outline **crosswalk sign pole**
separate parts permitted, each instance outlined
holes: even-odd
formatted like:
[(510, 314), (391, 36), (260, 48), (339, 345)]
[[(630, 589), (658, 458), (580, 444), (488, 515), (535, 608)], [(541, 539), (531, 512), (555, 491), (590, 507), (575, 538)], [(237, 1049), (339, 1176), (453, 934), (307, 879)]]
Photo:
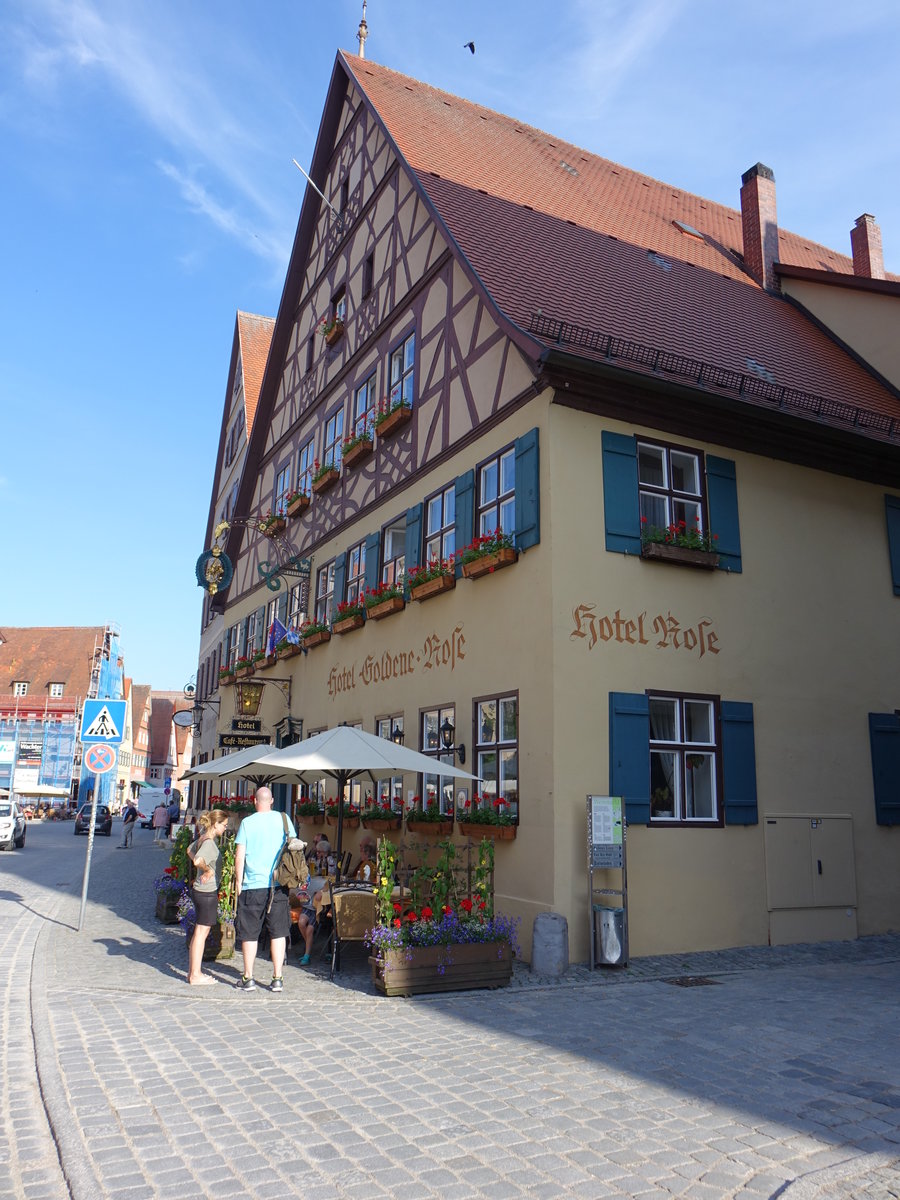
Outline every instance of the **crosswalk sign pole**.
[(95, 833), (95, 826), (100, 780), (100, 774), (94, 773), (94, 786), (92, 796), (88, 841), (82, 890), (80, 910), (77, 931), (81, 932), (83, 925), (86, 905), (91, 862)]

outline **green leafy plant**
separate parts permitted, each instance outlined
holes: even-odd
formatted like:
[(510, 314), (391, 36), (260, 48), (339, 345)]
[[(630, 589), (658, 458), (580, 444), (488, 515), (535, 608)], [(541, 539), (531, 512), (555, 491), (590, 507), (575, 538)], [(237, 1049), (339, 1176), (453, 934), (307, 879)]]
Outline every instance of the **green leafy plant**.
[(464, 564), (497, 553), (502, 550), (514, 548), (512, 536), (504, 533), (499, 527), (491, 533), (478, 536), (467, 546), (461, 552), (459, 557)]
[(412, 798), (407, 816), (407, 822), (420, 822), (437, 823), (453, 820), (452, 814), (442, 812), (436, 799), (432, 799), (423, 804), (421, 797), (417, 795)]
[(403, 598), (404, 592), (402, 583), (383, 583), (375, 588), (366, 588), (364, 596), (364, 603), (367, 610), (393, 598)]
[(323, 810), (317, 801), (312, 799), (302, 799), (295, 804), (294, 809), (295, 816), (299, 818), (304, 817), (316, 816), (322, 813)]
[(324, 632), (329, 632), (329, 624), (315, 619), (310, 619), (302, 624), (298, 634), (302, 639), (307, 638), (317, 633)]
[(391, 416), (400, 409), (404, 410), (411, 411), (411, 406), (406, 400), (400, 399), (390, 402), (385, 398), (381, 399), (374, 421), (374, 426), (376, 430)]
[(471, 801), (467, 799), (458, 815), (460, 821), (469, 824), (479, 824), (495, 826), (508, 826), (515, 825), (516, 821), (511, 814), (509, 802), (502, 797), (492, 797), (473, 793)]
[(371, 418), (367, 417), (344, 441), (342, 445), (342, 453), (346, 455), (362, 444), (371, 444), (373, 440), (373, 426)]
[(190, 877), (191, 863), (187, 855), (187, 850), (193, 840), (193, 831), (191, 827), (184, 825), (177, 831), (170, 857), (170, 868), (174, 877), (184, 883), (189, 882)]
[(362, 599), (357, 599), (353, 601), (343, 601), (337, 605), (333, 618), (334, 623), (350, 618), (364, 615), (366, 607)]
[(641, 540), (643, 544), (662, 544), (709, 552), (715, 552), (718, 535), (710, 532), (701, 530), (699, 524), (699, 517), (695, 518), (694, 523), (690, 526), (683, 520), (665, 527), (650, 525), (646, 517), (641, 517)]
[(420, 585), (442, 576), (451, 577), (455, 574), (455, 555), (442, 559), (433, 558), (426, 564), (422, 566), (413, 566), (407, 570), (406, 579), (408, 586), (412, 589)]
[(318, 482), (331, 472), (338, 470), (333, 460), (327, 460), (324, 464), (320, 464), (319, 459), (314, 459), (314, 469), (311, 482), (314, 484)]

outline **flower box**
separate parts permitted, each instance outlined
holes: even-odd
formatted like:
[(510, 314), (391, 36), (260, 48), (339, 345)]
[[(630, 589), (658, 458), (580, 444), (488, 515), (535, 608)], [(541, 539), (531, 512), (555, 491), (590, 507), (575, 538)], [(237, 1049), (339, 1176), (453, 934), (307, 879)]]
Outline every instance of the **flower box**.
[(324, 330), (324, 340), (329, 347), (335, 346), (344, 333), (344, 324), (342, 320), (338, 318), (334, 322), (331, 327)]
[(343, 464), (346, 469), (352, 469), (359, 463), (371, 455), (373, 451), (373, 442), (369, 439), (363, 439), (350, 449), (344, 451), (342, 457)]
[(458, 824), (461, 835), (479, 841), (485, 837), (492, 838), (496, 840), (512, 840), (516, 838), (517, 828), (516, 824), (508, 825), (497, 825), (480, 822), (468, 822), (460, 820)]
[(263, 529), (263, 533), (268, 537), (274, 537), (285, 530), (286, 526), (286, 520), (282, 517), (273, 517), (266, 522)]
[(440, 575), (409, 589), (411, 600), (423, 601), (442, 593), (453, 589), (456, 585), (456, 579), (454, 575)]
[(276, 655), (278, 660), (290, 658), (301, 653), (302, 647), (299, 643), (287, 643), (284, 647), (277, 648)]
[(258, 671), (260, 670), (264, 670), (276, 664), (277, 660), (277, 656), (273, 653), (254, 660), (254, 669)]
[(320, 826), (324, 824), (325, 816), (324, 812), (320, 811), (316, 814), (300, 815), (296, 817), (297, 822), (306, 825)]
[[(359, 827), (360, 819), (359, 815), (351, 816), (344, 813), (342, 825), (344, 829), (355, 829)], [(326, 812), (325, 817), (326, 824), (336, 828), (338, 821), (338, 813)]]
[(254, 667), (252, 663), (244, 667), (235, 669), (235, 678), (237, 679), (248, 678), (254, 674)]
[(182, 893), (181, 887), (179, 890), (163, 890), (156, 893), (156, 918), (165, 924), (173, 925), (178, 923), (178, 907)]
[(399, 814), (392, 817), (366, 817), (362, 818), (362, 824), (365, 829), (382, 833), (396, 830), (400, 828), (401, 818)]
[(232, 673), (227, 675), (220, 675), (218, 681), (220, 687), (226, 687), (234, 685), (234, 675)]
[(202, 957), (204, 961), (225, 961), (233, 958), (235, 951), (235, 928), (233, 923), (225, 921), (219, 921), (216, 925), (211, 927), (204, 946)]
[(310, 497), (304, 494), (296, 497), (287, 507), (286, 512), (288, 517), (293, 518), (300, 516), (310, 506)]
[(438, 821), (418, 820), (414, 818), (407, 818), (407, 828), (409, 832), (430, 836), (442, 836), (446, 837), (452, 835), (453, 823), (452, 819)]
[(360, 628), (364, 625), (365, 621), (363, 614), (358, 613), (333, 621), (333, 632), (338, 635), (346, 634)]
[(401, 596), (392, 596), (376, 604), (371, 605), (367, 609), (367, 619), (380, 620), (394, 613), (401, 611), (405, 608), (405, 599)]
[(412, 420), (412, 408), (407, 406), (400, 406), (376, 425), (376, 431), (379, 439), (389, 437)]
[(374, 987), (386, 996), (405, 996), (425, 993), (508, 986), (512, 976), (512, 957), (510, 944), (506, 942), (488, 942), (390, 949), (370, 958)]
[(660, 542), (643, 542), (641, 548), (641, 558), (659, 561), (667, 561), (706, 570), (712, 570), (717, 568), (719, 561), (719, 556), (717, 552), (691, 548)]
[(303, 644), (308, 648), (312, 648), (331, 640), (331, 632), (327, 630), (321, 630), (314, 633), (307, 635), (302, 638)]
[(518, 553), (513, 547), (504, 547), (496, 551), (473, 559), (462, 564), (463, 575), (467, 578), (474, 579), (503, 568), (513, 564), (517, 561)]
[(340, 478), (340, 474), (336, 467), (330, 467), (321, 474), (312, 484), (312, 490), (317, 494), (322, 494), (337, 483)]

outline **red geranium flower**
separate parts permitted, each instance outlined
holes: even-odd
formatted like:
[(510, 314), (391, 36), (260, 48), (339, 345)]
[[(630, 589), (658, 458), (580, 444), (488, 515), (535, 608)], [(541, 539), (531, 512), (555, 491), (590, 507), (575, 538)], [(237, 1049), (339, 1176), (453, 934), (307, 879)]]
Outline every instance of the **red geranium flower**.
[(452, 907), (448, 905), (444, 905), (441, 912), (445, 915), (448, 915), (452, 913)]
[(406, 920), (411, 923), (416, 921), (418, 918), (416, 912), (411, 910), (406, 915)]
[(433, 915), (433, 911), (430, 907), (426, 906), (421, 909), (421, 916), (424, 921), (430, 919)]
[(471, 913), (473, 905), (471, 899), (465, 899), (460, 902), (460, 908), (464, 910), (467, 913)]
[(399, 913), (401, 912), (401, 904), (398, 902), (393, 902), (393, 908), (394, 912)]
[(401, 927), (402, 923), (401, 919), (398, 917), (393, 920), (394, 927), (399, 928)]

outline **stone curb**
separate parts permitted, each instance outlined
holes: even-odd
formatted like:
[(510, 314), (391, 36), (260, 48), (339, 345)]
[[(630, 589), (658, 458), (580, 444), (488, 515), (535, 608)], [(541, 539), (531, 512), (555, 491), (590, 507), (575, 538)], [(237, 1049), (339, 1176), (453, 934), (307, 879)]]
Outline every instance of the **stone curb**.
[(833, 1194), (837, 1195), (834, 1189), (842, 1185), (851, 1185), (857, 1180), (863, 1187), (875, 1172), (897, 1166), (900, 1162), (896, 1156), (885, 1154), (870, 1154), (859, 1156), (800, 1177), (777, 1191), (771, 1200), (812, 1200), (823, 1200)]

